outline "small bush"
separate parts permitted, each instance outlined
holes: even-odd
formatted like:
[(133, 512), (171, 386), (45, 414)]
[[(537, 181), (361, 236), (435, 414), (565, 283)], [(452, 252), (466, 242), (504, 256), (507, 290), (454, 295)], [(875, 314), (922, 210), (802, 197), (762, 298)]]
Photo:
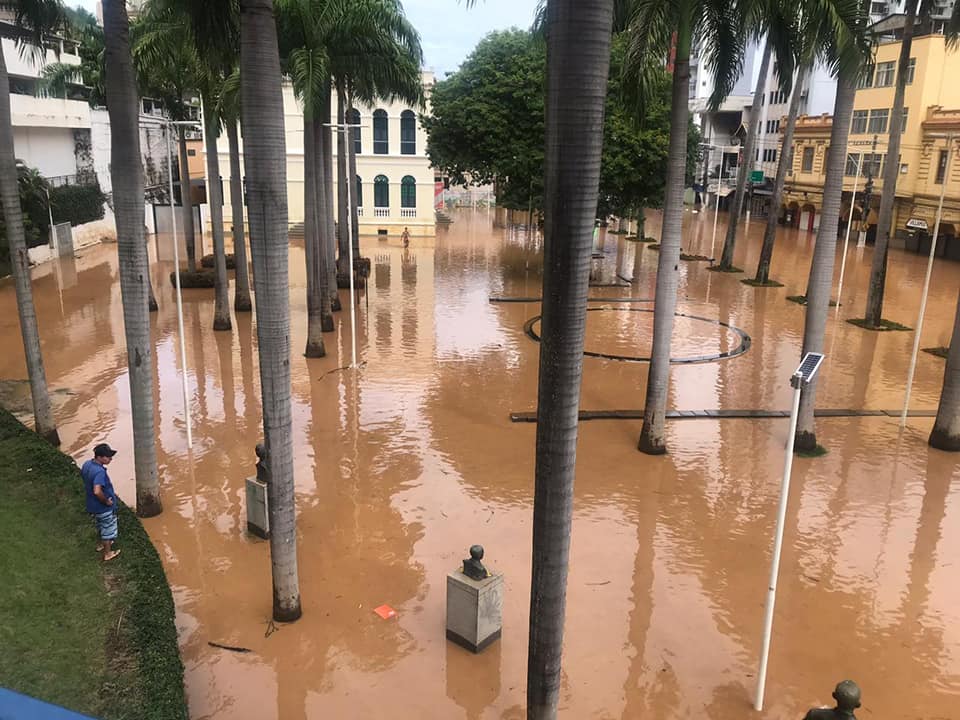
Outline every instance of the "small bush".
[(104, 218), (104, 207), (105, 197), (98, 183), (94, 180), (93, 184), (81, 185), (67, 185), (53, 188), (49, 190), (52, 213), (55, 223), (68, 222), (74, 226)]
[[(214, 268), (214, 254), (207, 254), (202, 257), (201, 262), (201, 267), (210, 269)], [(225, 255), (226, 261), (226, 268), (229, 270), (234, 270), (236, 266), (235, 263), (235, 257), (233, 253), (228, 253)]]
[[(180, 284), (182, 289), (207, 289), (215, 287), (215, 276), (214, 272), (205, 270), (201, 271), (193, 272), (182, 270), (180, 273)], [(176, 286), (176, 273), (171, 271), (170, 278), (171, 285)]]

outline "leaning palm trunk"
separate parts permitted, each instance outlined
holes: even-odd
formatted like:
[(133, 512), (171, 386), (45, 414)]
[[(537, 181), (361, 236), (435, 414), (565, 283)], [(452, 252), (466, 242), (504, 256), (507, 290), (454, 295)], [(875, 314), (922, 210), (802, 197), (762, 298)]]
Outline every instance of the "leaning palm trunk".
[(148, 272), (147, 246), (144, 240), (144, 193), (139, 139), (138, 96), (130, 51), (128, 19), (124, 0), (104, 0), (103, 7), (105, 47), (106, 93), (111, 129), (111, 173), (118, 242), (119, 269), (128, 365), (133, 435), (137, 514), (143, 517), (155, 516), (162, 511), (159, 488), (155, 440), (153, 384), (153, 346), (151, 338), (146, 277)]
[(683, 209), (683, 196), (686, 162), (688, 127), (689, 54), (691, 39), (691, 27), (682, 20), (677, 35), (675, 64), (673, 73), (670, 140), (659, 257), (655, 296), (653, 343), (648, 376), (643, 425), (638, 444), (639, 450), (649, 454), (661, 454), (666, 452), (665, 437), (665, 415), (669, 379), (670, 349), (677, 297), (678, 275)]
[(292, 621), (302, 616), (297, 561), (296, 514), (291, 409), (287, 186), (282, 85), (272, 0), (240, 0), (241, 18), (241, 85), (242, 119), (249, 202), (250, 239), (256, 298), (256, 321), (259, 351), (266, 461), (270, 478), (268, 489), (271, 534), (270, 541), (273, 590), (273, 618), (282, 621)]
[(208, 179), (207, 195), (210, 214), (213, 245), (215, 284), (215, 301), (213, 327), (215, 331), (230, 330), (232, 326), (229, 308), (229, 285), (227, 274), (224, 239), (223, 212), (217, 144), (217, 137), (219, 133), (219, 122), (212, 110), (213, 103), (208, 100), (205, 106), (207, 110), (204, 114), (207, 171)]
[[(352, 240), (354, 244), (355, 255), (359, 257), (359, 220), (358, 209), (361, 198), (354, 190), (355, 186), (351, 184), (351, 201), (349, 210), (350, 220), (352, 227)], [(360, 131), (351, 127), (349, 131), (347, 146), (349, 165), (348, 171), (349, 175), (349, 181), (355, 184), (357, 175), (357, 167), (355, 147), (355, 133)], [(348, 107), (352, 107), (352, 98), (348, 93), (347, 100)]]
[(799, 74), (795, 83), (788, 112), (787, 124), (784, 130), (774, 187), (761, 251), (755, 278), (756, 283), (769, 283), (769, 274), (777, 228), (778, 214), (782, 199), (786, 175), (792, 158), (793, 137), (802, 97), (802, 89), (809, 73), (809, 65), (804, 65)]
[(51, 407), (41, 350), (39, 332), (33, 297), (22, 212), (19, 195), (17, 170), (15, 161), (9, 90), (9, 80), (4, 58), (0, 56), (0, 187), (12, 273), (14, 278), (16, 300), (33, 406), (36, 432), (54, 445), (59, 445), (60, 441)]
[(334, 298), (339, 308), (336, 279), (335, 250), (331, 173), (324, 169), (328, 159), (323, 151), (325, 142), (330, 143), (329, 128), (325, 128), (320, 120), (314, 122), (314, 157), (316, 162), (317, 230), (320, 239), (316, 273), (316, 280), (322, 300), (321, 305), (321, 324), (323, 333), (334, 331), (332, 312)]
[(181, 197), (182, 219), (183, 230), (185, 237), (185, 245), (187, 257), (187, 269), (191, 272), (196, 272), (196, 245), (194, 221), (192, 209), (191, 184), (186, 141), (185, 129), (180, 126), (179, 132), (180, 193)]
[(304, 251), (306, 267), (307, 333), (306, 346), (304, 352), (305, 357), (314, 358), (324, 357), (326, 353), (323, 339), (321, 321), (323, 298), (320, 288), (320, 260), (323, 250), (320, 244), (318, 221), (317, 162), (316, 164), (314, 121), (305, 114), (304, 121)]
[(538, 394), (532, 564), (527, 687), (527, 716), (532, 720), (555, 719), (559, 697), (575, 469), (579, 403), (593, 226), (597, 206), (604, 105), (611, 39), (613, 0), (549, 0), (547, 7), (547, 79), (544, 216), (545, 222), (545, 253), (543, 278), (542, 331)]
[(234, 307), (235, 312), (250, 312), (252, 308), (250, 293), (245, 234), (243, 182), (241, 172), (238, 132), (236, 122), (228, 122), (227, 129), (229, 146), (231, 175), (230, 186), (235, 260), (235, 284)]
[(755, 149), (761, 114), (760, 109), (765, 90), (765, 86), (772, 52), (772, 44), (768, 37), (763, 51), (758, 80), (753, 97), (753, 102), (745, 140), (743, 158), (738, 169), (733, 211), (729, 214), (726, 238), (720, 262), (720, 269), (729, 269), (733, 267), (733, 258), (739, 221), (744, 205), (748, 175), (753, 166)]
[[(329, 308), (339, 307), (336, 256), (337, 250), (335, 212), (333, 196), (333, 141), (329, 124), (331, 117), (330, 100), (326, 100), (322, 121), (328, 125), (318, 124), (320, 135), (317, 147), (319, 158), (318, 177), (318, 189), (322, 190), (321, 237), (325, 239), (323, 246), (326, 252), (323, 257), (323, 266), (326, 279), (324, 293)], [(333, 329), (332, 318), (330, 318), (328, 331)], [(325, 97), (330, 98), (329, 86)], [(319, 185), (319, 177), (322, 177), (323, 186)]]
[(955, 452), (960, 451), (960, 297), (958, 297), (957, 311), (944, 375), (944, 381), (937, 415), (928, 443), (935, 448)]
[(337, 224), (338, 250), (342, 264), (347, 256), (347, 244), (350, 238), (347, 223), (351, 220), (347, 201), (347, 189), (349, 160), (347, 156), (347, 148), (348, 140), (347, 133), (342, 131), (346, 116), (345, 95), (342, 87), (338, 83), (337, 92), (337, 121), (340, 126), (341, 131), (337, 132)]
[(902, 38), (897, 70), (894, 100), (889, 120), (887, 153), (884, 170), (875, 247), (872, 261), (865, 315), (865, 325), (879, 327), (881, 320), (892, 219), (897, 182), (900, 172), (900, 152), (905, 92), (918, 0), (907, 0)]
[[(832, 285), (842, 189), (846, 158), (846, 152), (855, 92), (856, 71), (841, 71), (838, 76), (837, 90), (823, 195), (823, 209), (808, 281), (806, 315), (802, 353), (822, 353)], [(814, 420), (814, 413), (817, 385), (817, 378), (803, 388), (795, 442), (796, 451), (811, 451), (817, 447)]]

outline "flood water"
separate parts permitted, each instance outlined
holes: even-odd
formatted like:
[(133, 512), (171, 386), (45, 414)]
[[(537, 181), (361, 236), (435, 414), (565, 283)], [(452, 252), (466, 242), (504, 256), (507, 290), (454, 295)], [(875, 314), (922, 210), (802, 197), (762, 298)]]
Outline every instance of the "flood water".
[[(171, 262), (154, 262), (157, 436), (164, 514), (144, 522), (163, 560), (173, 590), (191, 717), (216, 720), (330, 718), (520, 718), (524, 716), (535, 424), (510, 422), (510, 413), (535, 410), (538, 346), (523, 329), (541, 310), (538, 302), (490, 302), (490, 298), (539, 297), (542, 259), (523, 229), (492, 229), (492, 213), (464, 211), (432, 241), (362, 241), (373, 264), (369, 294), (358, 306), (359, 370), (337, 370), (350, 362), (349, 312), (340, 313), (324, 359), (303, 359), (306, 324), (303, 244), (291, 247), (292, 397), (303, 619), (272, 630), (269, 545), (245, 533), (244, 478), (254, 473), (254, 445), (261, 439), (256, 338), (250, 315), (235, 317), (233, 333), (212, 332), (213, 291), (186, 291), (184, 308), (194, 447), (187, 451)], [(863, 687), (862, 717), (960, 719), (960, 471), (957, 457), (927, 447), (932, 417), (912, 417), (903, 432), (892, 417), (819, 418), (817, 435), (830, 454), (795, 461), (764, 714), (751, 711), (787, 419), (679, 419), (667, 423), (669, 455), (651, 458), (635, 451), (640, 420), (596, 420), (581, 422), (560, 713), (566, 718), (791, 718), (828, 701), (835, 682), (850, 677)], [(804, 292), (815, 235), (781, 229), (771, 274), (787, 287), (756, 290), (694, 261), (682, 263), (678, 312), (674, 357), (728, 353), (750, 336), (748, 351), (730, 359), (672, 365), (669, 407), (676, 410), (790, 409), (789, 378), (799, 359), (805, 309), (784, 299)], [(45, 360), (65, 452), (81, 461), (101, 439), (121, 449), (110, 470), (123, 498), (133, 501), (132, 443), (116, 246), (104, 245), (36, 270), (34, 286)], [(818, 405), (839, 410), (900, 408), (913, 333), (868, 333), (844, 322), (863, 313), (872, 249), (850, 245), (841, 306), (831, 312)], [(601, 232), (586, 344), (588, 352), (643, 357), (649, 353), (653, 303), (611, 299), (653, 300), (658, 252)], [(475, 542), (485, 545), (487, 565), (506, 574), (503, 638), (477, 657), (444, 640), (445, 580)], [(587, 357), (580, 406), (585, 410), (642, 409), (646, 363)], [(913, 327), (927, 259), (892, 251), (884, 316)], [(921, 347), (947, 345), (955, 311), (960, 265), (936, 261)], [(0, 285), (0, 379), (25, 378), (12, 284)], [(920, 353), (911, 409), (936, 410), (945, 361)], [(684, 251), (710, 255), (713, 215), (686, 213)], [(759, 253), (762, 223), (754, 220), (734, 259), (752, 275)], [(399, 617), (384, 622), (372, 610), (386, 602)], [(641, 253), (635, 285), (615, 287), (633, 274), (635, 252)], [(209, 646), (209, 641), (251, 649), (243, 655)], [(719, 256), (725, 224), (722, 213), (713, 255)], [(658, 218), (651, 216), (646, 232), (659, 236)]]

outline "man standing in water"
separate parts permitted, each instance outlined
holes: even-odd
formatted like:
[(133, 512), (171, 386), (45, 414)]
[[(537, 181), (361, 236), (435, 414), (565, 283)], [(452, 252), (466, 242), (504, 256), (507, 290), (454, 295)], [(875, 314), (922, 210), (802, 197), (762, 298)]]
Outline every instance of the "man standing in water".
[(406, 226), (403, 231), (401, 236), (403, 248), (407, 248), (409, 246), (410, 236), (409, 230)]
[(100, 443), (93, 450), (94, 457), (83, 464), (81, 471), (86, 493), (86, 509), (94, 518), (100, 539), (97, 549), (104, 552), (103, 561), (112, 560), (120, 554), (119, 550), (113, 550), (112, 546), (118, 535), (118, 525), (116, 511), (116, 497), (112, 483), (109, 478), (106, 467), (116, 453), (107, 443)]

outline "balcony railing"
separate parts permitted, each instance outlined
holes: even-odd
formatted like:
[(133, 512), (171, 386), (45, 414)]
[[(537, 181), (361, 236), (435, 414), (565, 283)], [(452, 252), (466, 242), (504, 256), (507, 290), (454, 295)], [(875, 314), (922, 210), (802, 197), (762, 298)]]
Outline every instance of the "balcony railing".
[(415, 218), (417, 213), (416, 208), (401, 208), (401, 218)]
[(390, 208), (376, 207), (374, 210), (374, 216), (377, 218), (385, 218), (390, 216)]

